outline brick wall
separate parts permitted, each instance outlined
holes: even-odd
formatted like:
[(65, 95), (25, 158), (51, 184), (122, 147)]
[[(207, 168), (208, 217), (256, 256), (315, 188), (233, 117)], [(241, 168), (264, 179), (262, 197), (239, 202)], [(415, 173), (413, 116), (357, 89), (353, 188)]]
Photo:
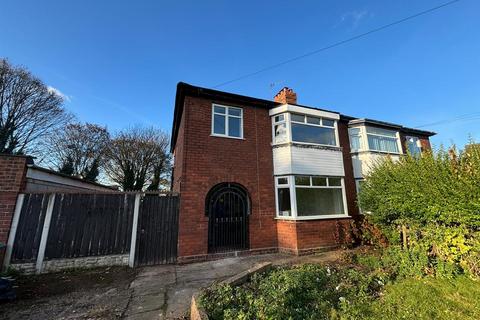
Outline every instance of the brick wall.
[(297, 243), (299, 252), (307, 250), (317, 249), (325, 247), (335, 246), (345, 244), (351, 241), (350, 234), (350, 223), (351, 219), (326, 219), (324, 220), (319, 220), (297, 221), (296, 225)]
[(296, 222), (287, 220), (277, 220), (277, 230), (278, 246), (280, 251), (284, 251), (289, 252), (296, 253), (298, 249), (297, 239)]
[(345, 184), (345, 189), (347, 201), (348, 213), (350, 216), (355, 217), (359, 215), (359, 210), (357, 204), (357, 193), (353, 170), (353, 164), (351, 154), (350, 144), (348, 132), (348, 123), (345, 121), (338, 121), (339, 142), (342, 149), (343, 158), (345, 174), (344, 180)]
[[(25, 187), (25, 182), (27, 158), (22, 156), (0, 155), (0, 242), (5, 243), (7, 242), (18, 193), (22, 191)], [(0, 254), (0, 263), (3, 259), (3, 251)]]
[[(227, 182), (236, 182), (245, 187), (249, 193), (252, 204), (251, 213), (249, 220), (250, 249), (277, 248), (273, 171), (273, 159), (271, 145), (271, 121), (267, 110), (250, 106), (238, 105), (200, 98), (186, 97), (184, 105), (183, 120), (183, 128), (179, 132), (175, 148), (174, 190), (181, 193), (178, 254), (180, 258), (197, 255), (206, 255), (208, 250), (208, 219), (205, 214), (205, 198), (209, 190), (218, 183)], [(244, 139), (235, 139), (216, 137), (211, 136), (211, 110), (213, 102), (243, 108), (243, 115)]]
[(350, 225), (352, 219), (322, 219), (320, 220), (307, 220), (301, 221), (277, 220), (277, 231), (279, 251), (296, 254), (300, 254), (314, 252), (324, 250), (325, 248), (337, 246), (352, 242)]

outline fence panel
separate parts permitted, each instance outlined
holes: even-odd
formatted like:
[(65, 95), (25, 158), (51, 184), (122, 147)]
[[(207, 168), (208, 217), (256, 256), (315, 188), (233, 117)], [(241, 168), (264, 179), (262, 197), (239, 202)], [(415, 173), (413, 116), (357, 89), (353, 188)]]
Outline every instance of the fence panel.
[(123, 254), (128, 252), (130, 243), (134, 201), (135, 194), (110, 194), (106, 193), (88, 194), (72, 194), (66, 193), (57, 195), (52, 215), (46, 249), (45, 259), (68, 258), (109, 255), (110, 254)]
[(177, 252), (178, 228), (179, 204), (179, 197), (171, 195), (150, 195), (146, 194), (142, 200), (138, 220), (137, 244), (136, 253), (136, 265), (150, 265), (172, 263), (176, 262)]
[(11, 259), (11, 263), (24, 263), (36, 261), (44, 222), (49, 195), (47, 194), (25, 194), (17, 229)]

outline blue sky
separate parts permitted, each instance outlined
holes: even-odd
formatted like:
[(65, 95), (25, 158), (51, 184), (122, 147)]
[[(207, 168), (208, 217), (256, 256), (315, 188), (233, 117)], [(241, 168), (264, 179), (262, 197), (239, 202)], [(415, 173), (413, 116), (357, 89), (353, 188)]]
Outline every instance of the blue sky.
[[(3, 0), (0, 12), (0, 57), (6, 57), (14, 64), (25, 65), (48, 85), (58, 89), (69, 98), (65, 105), (82, 120), (106, 125), (113, 131), (136, 124), (154, 125), (168, 131), (171, 127), (176, 84), (180, 81), (208, 87), (350, 37), (440, 4), (447, 0), (401, 1), (390, 0), (261, 1), (67, 1)], [(455, 143), (462, 147), (470, 135), (480, 141), (480, 1), (463, 0), (452, 5), (364, 38), (238, 82), (224, 86), (218, 89), (270, 100), (282, 86), (289, 86), (297, 92), (300, 104), (335, 110), (348, 115), (378, 119), (414, 127), (446, 120), (441, 124), (421, 128), (439, 132), (432, 140), (435, 145)], [(450, 121), (465, 115), (465, 120)]]

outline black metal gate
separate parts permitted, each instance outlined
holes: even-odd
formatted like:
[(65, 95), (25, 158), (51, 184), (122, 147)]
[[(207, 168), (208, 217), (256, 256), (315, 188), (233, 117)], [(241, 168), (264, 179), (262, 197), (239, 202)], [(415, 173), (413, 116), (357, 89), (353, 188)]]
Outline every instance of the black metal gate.
[(171, 195), (145, 194), (141, 201), (138, 218), (137, 241), (137, 246), (135, 256), (135, 265), (151, 265), (172, 263), (176, 262), (177, 254), (178, 227), (179, 205), (179, 196)]
[(249, 243), (248, 217), (250, 213), (250, 202), (248, 194), (245, 188), (238, 184), (234, 183), (221, 183), (212, 188), (208, 194), (206, 200), (206, 213), (209, 217), (208, 230), (208, 253), (214, 253), (248, 249)]

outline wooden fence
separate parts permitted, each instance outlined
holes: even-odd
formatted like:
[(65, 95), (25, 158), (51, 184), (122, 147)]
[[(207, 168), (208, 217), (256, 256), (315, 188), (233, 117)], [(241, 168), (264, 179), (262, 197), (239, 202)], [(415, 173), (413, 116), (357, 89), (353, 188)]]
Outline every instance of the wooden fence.
[(53, 260), (118, 255), (128, 255), (129, 266), (171, 263), (176, 261), (177, 249), (179, 196), (174, 194), (130, 193), (97, 193), (22, 194), (18, 198), (4, 261), (4, 267), (17, 264), (34, 263), (36, 272), (42, 272), (44, 262)]

